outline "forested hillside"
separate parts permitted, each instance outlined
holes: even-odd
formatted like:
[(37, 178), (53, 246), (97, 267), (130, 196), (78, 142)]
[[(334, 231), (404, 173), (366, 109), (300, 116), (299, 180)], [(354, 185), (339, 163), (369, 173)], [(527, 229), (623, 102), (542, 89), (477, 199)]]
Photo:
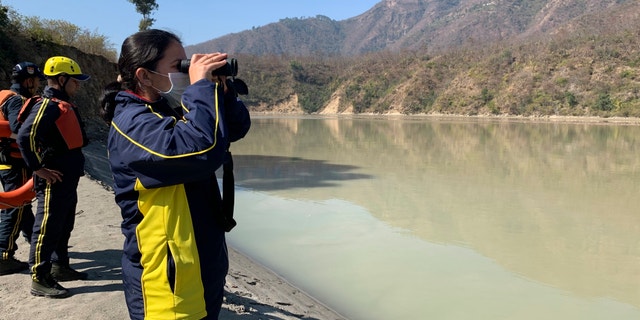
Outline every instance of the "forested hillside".
[(574, 19), (587, 15), (604, 12), (624, 4), (638, 3), (633, 0), (582, 0), (578, 1), (556, 0), (466, 0), (462, 1), (442, 0), (383, 0), (361, 15), (342, 21), (336, 21), (324, 16), (304, 18), (286, 18), (274, 23), (210, 40), (203, 43), (188, 47), (188, 51), (197, 52), (221, 51), (254, 55), (283, 54), (298, 56), (318, 55), (349, 56), (381, 51), (421, 50), (430, 53), (464, 45), (468, 46), (515, 39), (525, 39), (533, 35), (557, 33), (558, 29), (572, 23)]
[(251, 94), (245, 98), (254, 110), (286, 112), (327, 113), (419, 113), (515, 115), (639, 116), (638, 45), (640, 8), (635, 1), (615, 0), (450, 1), (384, 0), (362, 15), (340, 22), (322, 16), (304, 19), (292, 18), (245, 32), (230, 35), (188, 48), (191, 52), (213, 45), (240, 58), (240, 76), (250, 84)]
[(390, 113), (433, 113), (475, 115), (481, 114), (538, 116), (549, 115), (602, 116), (640, 116), (639, 42), (640, 32), (640, 8), (633, 2), (577, 18), (550, 33), (539, 33), (525, 37), (503, 41), (471, 43), (440, 51), (415, 50), (385, 51), (350, 57), (299, 57), (279, 55), (250, 56), (238, 55), (241, 62), (240, 77), (247, 81), (253, 90), (247, 98), (254, 110), (291, 110), (298, 106), (302, 112)]
[(84, 73), (91, 75), (91, 79), (83, 84), (74, 100), (84, 118), (88, 128), (88, 133), (91, 139), (100, 140), (106, 136), (107, 127), (98, 116), (98, 99), (107, 83), (115, 80), (117, 76), (116, 65), (102, 55), (90, 54), (81, 51), (74, 47), (63, 45), (48, 41), (34, 39), (16, 31), (15, 26), (11, 24), (3, 24), (0, 18), (0, 88), (9, 88), (11, 71), (14, 65), (21, 61), (31, 61), (43, 67), (49, 57), (57, 55), (67, 56), (77, 61)]
[[(412, 24), (405, 20), (406, 28), (390, 27), (388, 34), (398, 34), (398, 39), (381, 46), (382, 50), (354, 55), (290, 54), (274, 53), (257, 55), (229, 52), (239, 60), (240, 70), (238, 76), (249, 84), (250, 95), (241, 97), (254, 112), (336, 113), (375, 113), (546, 116), (551, 115), (640, 117), (640, 8), (635, 1), (611, 0), (561, 1), (494, 1), (483, 4), (474, 0), (464, 1), (466, 11), (458, 11), (463, 1), (386, 0), (366, 13), (349, 20), (377, 25), (376, 19), (387, 19), (387, 24), (408, 16), (415, 16)], [(98, 98), (104, 85), (116, 78), (115, 64), (102, 56), (85, 54), (77, 49), (9, 31), (6, 26), (0, 26), (0, 84), (8, 85), (10, 67), (19, 60), (30, 60), (40, 64), (50, 55), (65, 54), (75, 58), (92, 78), (77, 101), (87, 108), (92, 120), (97, 124)], [(428, 27), (438, 29), (442, 36), (461, 29), (486, 30), (488, 38), (472, 37), (448, 47), (410, 46), (396, 47), (392, 44), (409, 43), (410, 30), (423, 30)], [(337, 38), (343, 36), (336, 23), (325, 17), (313, 18), (322, 24), (322, 32), (331, 32)], [(315, 38), (317, 32), (301, 30), (297, 36)], [(423, 5), (428, 6), (417, 15), (410, 12)], [(443, 12), (444, 16), (428, 16), (426, 12)], [(286, 37), (291, 35), (282, 30), (274, 33)], [(295, 24), (305, 19), (284, 19)], [(333, 41), (318, 39), (318, 45)], [(446, 29), (454, 23), (462, 28)], [(416, 23), (424, 25), (417, 29), (413, 27)], [(469, 19), (456, 19), (461, 14)]]

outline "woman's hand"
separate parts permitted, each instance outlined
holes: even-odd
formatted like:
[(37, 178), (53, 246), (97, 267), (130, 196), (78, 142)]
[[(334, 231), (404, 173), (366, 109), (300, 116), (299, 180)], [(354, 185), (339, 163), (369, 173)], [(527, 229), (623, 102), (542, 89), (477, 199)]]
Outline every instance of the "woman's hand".
[(210, 81), (215, 81), (216, 77), (211, 73), (215, 70), (225, 65), (227, 62), (226, 60), (228, 55), (225, 53), (218, 53), (202, 54), (193, 54), (191, 60), (191, 64), (189, 70), (190, 81), (192, 84), (202, 79), (206, 79)]

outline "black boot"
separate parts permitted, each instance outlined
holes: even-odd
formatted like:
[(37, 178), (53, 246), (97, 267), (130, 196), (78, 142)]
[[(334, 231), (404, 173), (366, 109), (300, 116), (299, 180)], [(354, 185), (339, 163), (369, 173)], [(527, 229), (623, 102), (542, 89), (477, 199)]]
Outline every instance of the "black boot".
[(20, 272), (28, 269), (29, 267), (28, 263), (19, 261), (13, 257), (11, 257), (7, 259), (1, 259), (0, 262), (0, 275), (6, 275)]
[(66, 281), (85, 280), (88, 278), (88, 274), (83, 272), (79, 272), (73, 269), (69, 265), (65, 265), (56, 263), (52, 263), (51, 272), (52, 276), (58, 281), (64, 282)]
[(31, 294), (35, 296), (41, 296), (51, 298), (65, 298), (69, 296), (69, 291), (63, 287), (49, 274), (42, 277), (34, 277), (32, 281)]

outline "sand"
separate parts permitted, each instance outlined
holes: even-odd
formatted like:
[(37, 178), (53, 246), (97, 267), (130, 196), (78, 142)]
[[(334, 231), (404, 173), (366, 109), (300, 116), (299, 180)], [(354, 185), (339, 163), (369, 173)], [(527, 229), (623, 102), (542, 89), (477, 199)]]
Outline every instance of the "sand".
[[(84, 149), (87, 160), (87, 175), (81, 179), (78, 189), (79, 201), (77, 208), (75, 227), (70, 240), (70, 261), (72, 268), (89, 273), (89, 280), (60, 283), (71, 291), (72, 296), (65, 299), (53, 299), (31, 296), (30, 291), (31, 280), (28, 272), (0, 276), (0, 319), (22, 320), (55, 319), (128, 319), (121, 279), (120, 259), (123, 239), (119, 226), (121, 219), (118, 208), (113, 199), (113, 193), (107, 186), (110, 182), (104, 145), (93, 144)], [(279, 277), (274, 273), (233, 249), (229, 248), (230, 268), (225, 289), (225, 301), (219, 318), (244, 320), (271, 319), (287, 320), (292, 319), (345, 319), (338, 314)], [(22, 261), (28, 261), (29, 244), (21, 237), (15, 257)]]

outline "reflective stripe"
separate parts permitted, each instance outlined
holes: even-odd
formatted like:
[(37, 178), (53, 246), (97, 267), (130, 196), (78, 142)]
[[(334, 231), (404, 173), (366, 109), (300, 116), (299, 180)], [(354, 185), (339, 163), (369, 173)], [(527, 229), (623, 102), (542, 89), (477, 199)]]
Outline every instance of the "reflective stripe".
[[(29, 136), (30, 138), (29, 150), (39, 150), (35, 138), (35, 133), (45, 111), (50, 101), (56, 102), (60, 111), (60, 115), (55, 122), (56, 126), (69, 150), (79, 148), (84, 145), (84, 140), (79, 120), (74, 110), (75, 107), (69, 103), (55, 98), (44, 98), (34, 120)], [(39, 161), (41, 162), (40, 154), (36, 152)]]
[[(135, 138), (128, 135), (120, 129), (118, 125), (113, 121), (111, 123), (111, 127), (117, 131), (122, 136), (133, 144), (145, 151), (153, 155), (163, 158), (168, 159), (189, 157), (194, 155), (203, 154), (215, 148), (217, 144), (217, 134), (220, 122), (219, 119), (220, 119), (218, 99), (217, 90), (215, 90), (215, 125), (214, 140), (213, 145), (203, 150), (198, 151), (194, 152), (174, 155), (168, 155), (163, 152), (151, 149), (150, 147), (144, 145), (136, 140)], [(154, 111), (150, 104), (145, 106), (154, 114), (160, 118), (166, 118), (158, 113)]]
[(37, 112), (32, 125), (31, 130), (29, 133), (29, 145), (28, 149), (34, 151), (36, 156), (39, 162), (43, 162), (41, 157), (40, 153), (35, 151), (39, 149), (35, 139), (36, 135), (37, 128), (38, 128), (43, 115), (46, 108), (50, 100), (49, 98), (45, 98), (41, 103), (41, 105)]
[[(143, 268), (141, 279), (142, 291), (144, 302), (145, 318), (154, 319), (199, 319), (206, 316), (206, 304), (204, 298), (204, 287), (201, 277), (200, 261), (194, 237), (193, 225), (184, 185), (174, 185), (166, 187), (150, 189), (144, 188), (138, 179), (134, 189), (139, 192), (138, 205), (139, 210), (144, 217), (135, 230), (141, 258), (140, 262)], [(173, 258), (176, 270), (169, 270), (169, 257)], [(170, 279), (175, 279), (173, 286), (169, 283)], [(169, 277), (171, 271), (175, 272), (175, 276)]]
[(43, 207), (43, 216), (40, 227), (40, 233), (38, 236), (36, 243), (36, 247), (34, 251), (35, 262), (31, 268), (32, 278), (35, 278), (37, 276), (36, 271), (36, 267), (42, 263), (42, 258), (41, 256), (44, 239), (47, 233), (47, 226), (51, 211), (50, 207), (51, 197), (51, 184), (47, 182), (44, 192), (44, 199), (43, 204), (39, 205)]

